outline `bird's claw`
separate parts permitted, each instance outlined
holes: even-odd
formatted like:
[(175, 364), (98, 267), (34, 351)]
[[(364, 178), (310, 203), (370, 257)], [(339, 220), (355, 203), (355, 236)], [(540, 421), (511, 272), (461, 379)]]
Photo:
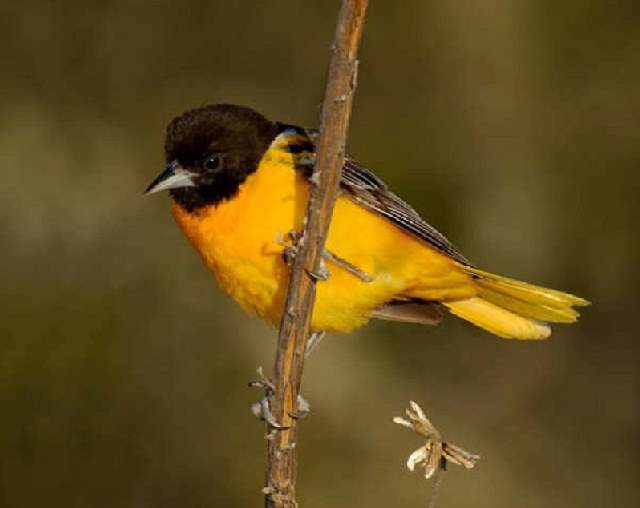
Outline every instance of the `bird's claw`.
[(330, 277), (330, 273), (328, 269), (324, 260), (324, 255), (320, 260), (318, 267), (316, 271), (307, 271), (308, 275), (315, 281), (327, 281)]
[[(342, 268), (363, 281), (369, 283), (373, 281), (372, 277), (351, 263), (337, 255), (325, 249), (322, 253), (317, 271), (307, 271), (308, 275), (316, 281), (327, 281), (331, 275), (326, 263), (327, 260)], [(284, 235), (279, 232), (276, 236), (276, 242), (283, 247), (283, 259), (288, 266), (292, 265), (298, 250), (300, 242), (303, 237), (302, 233), (293, 230)]]
[[(276, 236), (276, 242), (283, 247), (283, 260), (290, 268), (294, 261), (302, 239), (303, 237), (302, 233), (295, 230), (291, 230), (285, 235), (278, 233)], [(324, 260), (325, 256), (323, 252), (318, 269), (315, 271), (307, 271), (309, 276), (316, 281), (327, 281), (330, 277), (330, 273)]]

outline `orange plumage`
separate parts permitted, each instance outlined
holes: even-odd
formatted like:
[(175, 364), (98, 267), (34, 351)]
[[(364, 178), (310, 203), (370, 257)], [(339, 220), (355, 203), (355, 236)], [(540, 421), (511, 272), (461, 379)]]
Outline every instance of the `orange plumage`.
[[(390, 302), (432, 302), (500, 337), (522, 339), (545, 339), (551, 332), (546, 322), (574, 322), (578, 315), (572, 306), (587, 305), (586, 300), (561, 292), (542, 288), (480, 271), (456, 259), (397, 226), (385, 217), (363, 206), (349, 194), (343, 192), (337, 200), (326, 246), (327, 250), (345, 260), (369, 276), (370, 281), (364, 281), (338, 264), (328, 261), (329, 279), (318, 283), (312, 325), (314, 329), (347, 332), (365, 323)], [(295, 135), (279, 135), (260, 158), (256, 168), (239, 186), (232, 198), (191, 210), (174, 201), (173, 208), (175, 219), (225, 291), (246, 310), (275, 325), (279, 324), (287, 286), (288, 268), (282, 256), (283, 248), (282, 240), (291, 230), (301, 231), (308, 197), (309, 183), (297, 168), (300, 163), (288, 147)]]

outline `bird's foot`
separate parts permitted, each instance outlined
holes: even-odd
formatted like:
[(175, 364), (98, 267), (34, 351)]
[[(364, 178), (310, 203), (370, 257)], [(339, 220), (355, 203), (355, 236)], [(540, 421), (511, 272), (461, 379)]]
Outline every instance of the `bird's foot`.
[[(292, 230), (285, 235), (278, 233), (276, 236), (276, 242), (283, 247), (283, 261), (290, 267), (292, 266), (303, 238), (302, 233)], [(330, 273), (327, 267), (323, 255), (320, 260), (320, 263), (317, 271), (308, 271), (309, 276), (316, 281), (327, 281), (330, 277)]]
[(282, 256), (284, 261), (288, 266), (292, 266), (295, 259), (300, 241), (302, 237), (301, 233), (292, 229), (285, 235), (279, 232), (276, 235), (275, 242), (283, 248)]
[(316, 281), (320, 281), (324, 282), (330, 279), (331, 273), (326, 265), (325, 258), (321, 257), (317, 270), (313, 271), (307, 271), (309, 276)]
[[(323, 281), (327, 281), (330, 277), (330, 273), (326, 265), (327, 260), (342, 268), (363, 281), (368, 283), (373, 281), (372, 277), (351, 263), (337, 255), (325, 249), (324, 248), (317, 271), (312, 272), (308, 272), (313, 279)], [(296, 255), (302, 239), (302, 233), (292, 230), (287, 233), (286, 237), (280, 233), (276, 235), (276, 242), (283, 246), (283, 259), (288, 266), (292, 265)]]

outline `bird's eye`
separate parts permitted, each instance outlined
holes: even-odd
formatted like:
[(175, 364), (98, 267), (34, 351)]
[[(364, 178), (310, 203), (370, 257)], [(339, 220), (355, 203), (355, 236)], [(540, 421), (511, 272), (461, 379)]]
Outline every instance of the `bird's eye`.
[(216, 154), (213, 154), (205, 160), (204, 165), (205, 169), (212, 171), (218, 169), (221, 163), (221, 159), (220, 155)]

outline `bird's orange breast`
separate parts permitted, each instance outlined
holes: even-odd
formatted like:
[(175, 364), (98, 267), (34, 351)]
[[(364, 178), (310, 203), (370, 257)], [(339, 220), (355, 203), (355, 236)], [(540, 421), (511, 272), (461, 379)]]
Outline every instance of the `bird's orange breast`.
[[(288, 268), (284, 262), (282, 241), (291, 230), (301, 231), (308, 198), (308, 184), (294, 168), (292, 155), (273, 146), (264, 156), (256, 171), (242, 184), (237, 195), (221, 203), (189, 213), (174, 202), (173, 212), (177, 222), (225, 291), (246, 310), (276, 325), (279, 323), (287, 286)], [(328, 250), (346, 260), (371, 277), (371, 282), (366, 282), (339, 266), (328, 261), (329, 280), (318, 283), (312, 325), (316, 329), (346, 332), (366, 322), (372, 310), (393, 299), (421, 298), (437, 300), (472, 296), (477, 291), (470, 277), (458, 270), (453, 260), (400, 230), (382, 217), (362, 207), (344, 195), (337, 200), (326, 246)]]

